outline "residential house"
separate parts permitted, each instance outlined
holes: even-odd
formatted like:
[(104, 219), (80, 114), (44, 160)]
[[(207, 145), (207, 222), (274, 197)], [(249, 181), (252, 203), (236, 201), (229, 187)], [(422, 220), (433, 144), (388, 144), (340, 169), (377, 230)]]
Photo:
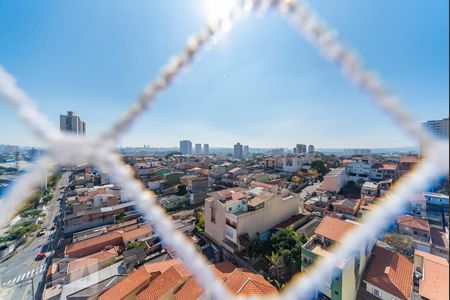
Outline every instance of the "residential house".
[(397, 217), (397, 225), (399, 233), (410, 236), (420, 241), (426, 242), (430, 242), (430, 227), (427, 220), (418, 217), (412, 216), (404, 215)]
[(376, 181), (380, 181), (388, 179), (392, 179), (394, 182), (400, 175), (400, 173), (399, 168), (397, 164), (387, 163), (378, 163), (373, 165), (370, 173), (370, 177), (371, 179)]
[[(146, 264), (130, 275), (124, 280), (111, 287), (100, 296), (100, 300), (113, 300), (126, 299), (135, 300), (180, 299), (206, 299), (206, 292), (193, 276), (193, 274), (178, 260), (170, 260), (158, 263)], [(238, 268), (227, 261), (213, 265), (209, 265), (218, 278), (222, 280), (224, 285), (230, 292), (236, 296), (272, 296), (277, 294), (277, 290), (259, 274), (255, 274), (243, 269)]]
[(373, 250), (371, 259), (364, 281), (366, 285), (366, 291), (380, 299), (387, 300), (409, 300), (411, 294), (413, 282), (413, 263), (405, 256), (384, 248), (377, 246), (375, 246)]
[[(375, 243), (375, 238), (374, 241), (368, 243), (346, 260), (339, 263), (336, 267), (332, 277), (328, 280), (324, 280), (323, 284), (316, 292), (316, 297), (321, 297), (325, 296), (333, 300), (349, 299), (355, 299), (357, 290), (362, 279), (363, 272), (368, 259), (369, 259), (372, 249)], [(326, 257), (330, 252), (334, 245), (342, 243), (349, 234), (359, 226), (359, 223), (353, 221), (334, 218), (329, 216), (325, 216), (320, 224), (316, 229), (314, 234), (307, 243), (302, 246), (302, 259), (301, 272), (307, 272), (313, 262), (322, 257)]]
[(70, 258), (79, 258), (93, 254), (109, 247), (115, 246), (119, 247), (120, 251), (123, 251), (130, 242), (135, 242), (151, 236), (152, 230), (151, 226), (148, 224), (139, 224), (141, 225), (132, 226), (117, 230), (112, 231), (96, 237), (90, 238), (67, 245), (65, 248), (64, 254)]
[(322, 191), (326, 191), (336, 193), (338, 193), (340, 190), (345, 184), (347, 180), (347, 176), (345, 168), (337, 168), (330, 171), (330, 172), (325, 175), (323, 180), (317, 188), (317, 190)]
[(449, 257), (449, 236), (448, 227), (447, 227), (443, 230), (439, 228), (434, 227), (430, 227), (431, 243), (431, 254), (432, 254), (448, 259)]
[(116, 258), (118, 255), (118, 248), (114, 247), (111, 247), (87, 256), (86, 256), (70, 261), (67, 265), (66, 273), (67, 272), (67, 282), (72, 282), (76, 280), (80, 279), (96, 272), (116, 262)]
[(306, 167), (303, 166), (307, 164), (310, 165), (312, 160), (310, 156), (306, 154), (289, 154), (284, 156), (283, 163), (283, 171), (286, 172), (294, 173), (306, 168)]
[(245, 175), (246, 175), (250, 172), (247, 169), (239, 167), (237, 167), (228, 171), (228, 172), (233, 178), (237, 178), (238, 176)]
[(354, 200), (350, 199), (344, 199), (342, 200), (338, 200), (332, 203), (333, 208), (333, 212), (350, 219), (355, 219), (358, 214), (360, 207), (361, 203), (361, 199)]
[(413, 287), (411, 297), (412, 300), (449, 300), (449, 264), (447, 260), (441, 257), (428, 253), (416, 250), (414, 256), (414, 261), (413, 268), (414, 272)]
[(400, 159), (399, 166), (400, 174), (404, 174), (412, 170), (418, 164), (419, 160), (417, 156), (402, 156)]
[(210, 197), (205, 200), (205, 233), (207, 237), (228, 251), (232, 253), (241, 249), (239, 237), (246, 234), (250, 239), (254, 239), (269, 230), (282, 221), (287, 219), (299, 212), (300, 199), (298, 194), (293, 194), (286, 190), (279, 190), (275, 185), (270, 188), (257, 187), (249, 190), (241, 188), (231, 188), (210, 193)]
[(348, 163), (347, 167), (348, 179), (357, 182), (361, 180), (366, 181), (370, 178), (370, 176), (373, 163), (374, 164), (373, 160), (369, 157), (360, 157)]
[(189, 204), (193, 205), (201, 203), (203, 203), (207, 196), (207, 192), (211, 191), (210, 190), (209, 178), (207, 177), (195, 177), (197, 178), (192, 178), (188, 180), (187, 190), (188, 192), (189, 200)]
[(376, 197), (379, 196), (379, 185), (376, 183), (370, 182), (368, 181), (364, 183), (361, 188), (361, 197), (366, 196)]

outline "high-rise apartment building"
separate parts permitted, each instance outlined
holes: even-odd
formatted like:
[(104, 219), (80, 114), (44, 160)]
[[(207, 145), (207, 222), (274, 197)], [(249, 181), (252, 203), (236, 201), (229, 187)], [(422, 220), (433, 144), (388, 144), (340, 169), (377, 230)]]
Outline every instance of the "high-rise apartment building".
[(309, 145), (308, 148), (308, 153), (313, 154), (315, 151), (315, 146), (313, 145)]
[(189, 140), (183, 140), (181, 141), (180, 142), (180, 152), (183, 154), (192, 154), (192, 142)]
[(302, 154), (307, 152), (307, 146), (304, 144), (297, 144), (295, 148), (294, 149), (294, 153), (297, 153)]
[(432, 120), (425, 122), (422, 123), (422, 127), (434, 136), (439, 138), (443, 138), (447, 139), (449, 136), (448, 134), (449, 130), (449, 120), (450, 119), (447, 118), (440, 120)]
[(202, 145), (200, 144), (195, 144), (195, 154), (201, 154), (202, 150)]
[(86, 123), (84, 122), (77, 116), (72, 111), (68, 111), (66, 115), (60, 115), (60, 130), (64, 132), (67, 132), (78, 135), (85, 135), (86, 133)]
[(249, 146), (247, 145), (246, 144), (243, 148), (243, 156), (245, 157), (249, 156), (250, 152)]
[[(426, 131), (428, 132), (435, 137), (439, 138), (440, 139), (447, 139), (448, 141), (449, 136), (448, 132), (449, 132), (449, 118), (445, 118), (441, 120), (430, 120), (422, 123), (422, 128)], [(420, 155), (422, 156), (424, 155), (426, 144), (425, 146), (422, 142), (420, 145)]]
[(238, 141), (238, 143), (234, 145), (234, 158), (238, 159), (242, 159), (243, 157), (243, 147)]
[(209, 144), (204, 144), (203, 146), (203, 150), (204, 154), (209, 154)]

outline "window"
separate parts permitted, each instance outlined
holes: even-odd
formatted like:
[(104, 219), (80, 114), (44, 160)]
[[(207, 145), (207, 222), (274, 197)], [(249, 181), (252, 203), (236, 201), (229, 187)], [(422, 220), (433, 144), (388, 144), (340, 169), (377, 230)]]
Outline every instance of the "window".
[(229, 206), (228, 211), (231, 211), (233, 209), (230, 207)]
[(373, 288), (372, 293), (374, 295), (378, 297), (381, 297), (381, 293), (377, 289)]

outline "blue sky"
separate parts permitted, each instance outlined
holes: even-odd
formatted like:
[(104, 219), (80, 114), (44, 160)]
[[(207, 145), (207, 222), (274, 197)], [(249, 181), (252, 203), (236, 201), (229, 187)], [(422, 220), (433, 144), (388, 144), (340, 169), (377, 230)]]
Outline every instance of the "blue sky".
[[(371, 103), (366, 95), (344, 80), (336, 66), (324, 60), (311, 45), (300, 38), (295, 30), (273, 13), (263, 18), (255, 16), (242, 19), (214, 47), (203, 53), (190, 68), (185, 71), (172, 88), (158, 97), (155, 105), (140, 118), (120, 141), (120, 145), (177, 146), (180, 139), (190, 139), (195, 143), (208, 143), (212, 146), (231, 146), (237, 141), (255, 147), (293, 147), (296, 143), (314, 144), (318, 147), (379, 147), (414, 146), (415, 142), (396, 127), (394, 123)], [(182, 48), (188, 36), (201, 30), (206, 19), (204, 0), (95, 1), (91, 0), (27, 1), (2, 0), (0, 4), (0, 62), (18, 81), (56, 126), (59, 121), (59, 114), (69, 110), (75, 111), (87, 124), (88, 136), (103, 132), (126, 110), (146, 84), (156, 76), (162, 65)], [(357, 51), (419, 120), (438, 119), (448, 116), (449, 44), (448, 1), (396, 0), (349, 0), (335, 1), (315, 0), (308, 3), (322, 20), (338, 30), (341, 39)], [(38, 143), (9, 107), (0, 100), (0, 143), (27, 145)]]

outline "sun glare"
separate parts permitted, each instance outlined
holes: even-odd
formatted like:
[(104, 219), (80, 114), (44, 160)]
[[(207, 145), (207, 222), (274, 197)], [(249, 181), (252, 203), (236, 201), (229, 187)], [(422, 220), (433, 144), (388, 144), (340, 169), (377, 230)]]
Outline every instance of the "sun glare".
[(213, 22), (227, 16), (231, 9), (236, 5), (237, 1), (238, 0), (203, 0), (205, 13), (209, 22)]

